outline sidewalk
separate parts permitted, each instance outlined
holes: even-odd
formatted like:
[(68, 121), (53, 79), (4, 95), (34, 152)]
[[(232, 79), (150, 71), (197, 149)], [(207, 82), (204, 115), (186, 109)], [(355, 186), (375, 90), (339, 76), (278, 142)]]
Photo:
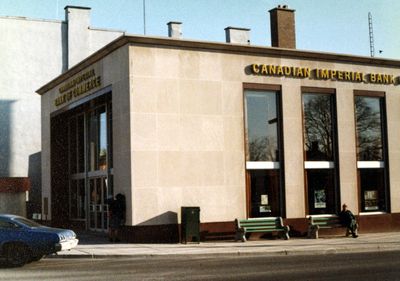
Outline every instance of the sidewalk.
[(359, 238), (337, 237), (327, 237), (318, 239), (292, 238), (289, 240), (268, 240), (248, 241), (244, 243), (231, 241), (211, 242), (202, 242), (198, 244), (140, 244), (110, 243), (103, 237), (87, 234), (79, 236), (80, 241), (77, 247), (69, 251), (63, 251), (55, 255), (48, 256), (48, 258), (95, 258), (118, 257), (141, 257), (175, 255), (224, 255), (229, 254), (242, 255), (251, 254), (274, 255), (305, 255), (358, 252), (390, 251), (395, 250), (400, 250), (400, 232), (391, 232), (389, 233), (367, 234), (361, 234)]

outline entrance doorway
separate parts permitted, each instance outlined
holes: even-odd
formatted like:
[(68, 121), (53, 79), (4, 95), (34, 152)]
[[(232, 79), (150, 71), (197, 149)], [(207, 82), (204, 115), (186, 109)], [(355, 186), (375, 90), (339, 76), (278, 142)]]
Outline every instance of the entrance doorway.
[(101, 177), (89, 178), (89, 221), (88, 225), (90, 230), (95, 231), (107, 231), (108, 227), (108, 207), (107, 200), (109, 193), (107, 182), (107, 177), (103, 176)]
[(51, 161), (52, 189), (52, 202), (68, 202), (68, 208), (63, 204), (52, 204), (52, 215), (56, 219), (55, 224), (60, 226), (67, 225), (93, 231), (104, 232), (108, 231), (108, 198), (113, 196), (112, 135), (112, 113), (111, 92), (107, 92), (89, 101), (72, 106), (67, 111), (58, 113), (51, 120), (52, 157)]

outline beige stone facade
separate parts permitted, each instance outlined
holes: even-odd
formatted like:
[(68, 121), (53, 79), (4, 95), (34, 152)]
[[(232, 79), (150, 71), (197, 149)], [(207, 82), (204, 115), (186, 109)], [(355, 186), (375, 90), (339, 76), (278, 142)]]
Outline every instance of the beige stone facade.
[[(114, 194), (123, 193), (126, 197), (128, 227), (180, 224), (180, 207), (185, 206), (200, 206), (200, 221), (204, 224), (233, 223), (234, 219), (248, 217), (249, 199), (246, 172), (244, 92), (247, 84), (256, 87), (271, 85), (280, 86), (283, 157), (281, 161), (284, 179), (282, 185), (284, 200), (283, 217), (295, 226), (308, 215), (304, 158), (302, 88), (329, 89), (334, 92), (336, 106), (338, 187), (340, 196), (337, 204), (347, 203), (354, 213), (372, 217), (400, 213), (400, 155), (399, 137), (400, 125), (400, 87), (397, 80), (400, 75), (400, 62), (396, 61), (292, 50), (168, 39), (125, 36), (112, 43), (38, 90), (42, 97), (42, 129), (43, 197), (52, 198), (51, 152), (51, 117), (67, 111), (82, 100), (90, 101), (90, 97), (102, 92), (111, 92), (112, 106), (112, 122)], [(360, 209), (360, 192), (357, 175), (356, 131), (354, 101), (354, 90), (373, 92), (383, 92), (386, 102), (388, 191), (390, 195), (388, 212), (365, 214)], [(379, 84), (368, 81), (358, 82), (353, 79), (318, 79), (314, 77), (292, 77), (288, 75), (257, 75), (251, 72), (251, 64), (308, 68), (312, 71), (317, 69), (332, 70), (353, 73), (394, 75), (394, 83)], [(58, 95), (60, 86), (93, 68), (97, 76), (101, 76), (101, 85), (57, 107), (53, 104)], [(54, 205), (44, 213), (58, 207)], [(392, 224), (392, 228), (400, 225)]]

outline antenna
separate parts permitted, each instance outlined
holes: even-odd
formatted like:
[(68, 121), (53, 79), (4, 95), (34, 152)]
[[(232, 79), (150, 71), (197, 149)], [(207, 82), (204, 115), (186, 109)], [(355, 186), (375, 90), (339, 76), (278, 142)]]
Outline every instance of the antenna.
[(146, 0), (143, 0), (143, 17), (144, 31), (144, 35), (146, 35), (146, 3), (145, 5)]
[(57, 0), (56, 3), (56, 18), (58, 21), (59, 17), (59, 0)]
[(374, 43), (373, 28), (372, 19), (372, 15), (369, 11), (368, 15), (369, 31), (370, 50), (370, 53), (371, 57), (374, 57), (375, 53), (374, 47)]

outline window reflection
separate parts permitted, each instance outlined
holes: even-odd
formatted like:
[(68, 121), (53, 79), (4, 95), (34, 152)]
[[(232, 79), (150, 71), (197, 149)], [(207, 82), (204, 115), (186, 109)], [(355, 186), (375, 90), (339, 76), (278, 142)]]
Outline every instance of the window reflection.
[(279, 92), (266, 90), (264, 91), (246, 90), (245, 94), (246, 140), (246, 161), (253, 164), (257, 162), (255, 166), (247, 165), (247, 183), (248, 193), (250, 196), (248, 210), (250, 218), (251, 217), (282, 216), (283, 208), (282, 199), (283, 187), (280, 179), (282, 175), (281, 165), (274, 162), (280, 162), (279, 151), (280, 146), (279, 133), (279, 100), (280, 96)]
[(247, 127), (247, 161), (279, 161), (278, 150), (277, 107), (277, 100), (275, 92), (252, 92), (250, 91), (246, 93)]
[(251, 217), (280, 216), (279, 207), (279, 170), (249, 170), (250, 175), (251, 193)]
[(381, 115), (381, 97), (370, 97), (356, 96), (355, 99), (356, 123), (357, 133), (357, 155), (358, 161), (378, 161), (383, 160), (383, 147), (382, 138)]
[(361, 189), (361, 193), (362, 211), (368, 212), (373, 211), (383, 211), (386, 209), (385, 202), (385, 182), (384, 169), (359, 169), (359, 173)]
[(73, 219), (84, 219), (86, 215), (85, 198), (85, 183), (84, 179), (79, 179), (81, 180), (72, 180), (70, 186), (70, 218)]
[(335, 188), (335, 169), (306, 169), (308, 191), (309, 211), (310, 214), (321, 214), (334, 213), (336, 212), (335, 205), (335, 196), (334, 192)]
[(72, 174), (77, 173), (77, 125), (76, 121), (77, 122), (75, 117), (71, 117), (69, 125), (70, 125), (69, 132), (69, 144), (70, 142), (69, 148), (70, 166), (71, 172)]
[(89, 122), (89, 139), (88, 143), (89, 157), (89, 165), (90, 171), (101, 170), (106, 170), (107, 166), (107, 118), (105, 106), (101, 108), (94, 110), (90, 113)]
[(302, 97), (303, 107), (304, 141), (305, 169), (306, 185), (308, 198), (308, 210), (309, 214), (319, 214), (336, 213), (338, 204), (338, 172), (336, 168), (335, 157), (336, 140), (335, 111), (334, 95), (322, 93), (303, 93)]
[(332, 100), (331, 95), (315, 94), (303, 94), (303, 103), (304, 125), (304, 142), (306, 154), (306, 161), (333, 161), (333, 145)]
[[(90, 185), (86, 183), (88, 177), (92, 178), (101, 175), (103, 180), (107, 180), (108, 185), (103, 196), (104, 200), (113, 194), (112, 175), (112, 168), (109, 164), (112, 159), (111, 151), (112, 149), (112, 125), (111, 102), (108, 96), (90, 104), (85, 104), (72, 111), (69, 120), (69, 141), (68, 145), (69, 153), (69, 171), (70, 175), (69, 188), (69, 210), (70, 218), (74, 220), (80, 220), (87, 219), (92, 214), (87, 211), (87, 205), (90, 200), (100, 200), (95, 196), (92, 181), (87, 181)], [(107, 221), (104, 217), (104, 227), (107, 227)], [(90, 222), (94, 222), (95, 217), (91, 217)]]
[(80, 114), (77, 118), (77, 136), (78, 140), (77, 144), (78, 148), (78, 172), (82, 174), (85, 170), (85, 132), (84, 134), (85, 128), (85, 121), (84, 114)]
[(100, 132), (99, 139), (99, 169), (102, 170), (106, 170), (107, 166), (107, 120), (106, 115), (105, 108), (103, 108), (102, 111), (99, 116), (100, 120), (100, 125), (99, 134)]
[[(388, 211), (386, 195), (387, 193), (387, 187), (385, 155), (385, 132), (384, 128), (385, 116), (384, 97), (380, 96), (355, 96), (356, 131), (357, 137), (357, 154), (360, 192), (361, 212)], [(373, 165), (374, 161), (379, 161), (379, 165), (373, 168), (367, 165)]]
[(89, 161), (89, 171), (96, 171), (97, 155), (98, 157), (97, 152), (98, 144), (97, 140), (98, 134), (97, 136), (98, 126), (98, 119), (95, 113), (97, 112), (93, 111), (90, 114), (88, 126), (89, 128), (89, 134), (88, 139), (89, 139), (88, 143)]

